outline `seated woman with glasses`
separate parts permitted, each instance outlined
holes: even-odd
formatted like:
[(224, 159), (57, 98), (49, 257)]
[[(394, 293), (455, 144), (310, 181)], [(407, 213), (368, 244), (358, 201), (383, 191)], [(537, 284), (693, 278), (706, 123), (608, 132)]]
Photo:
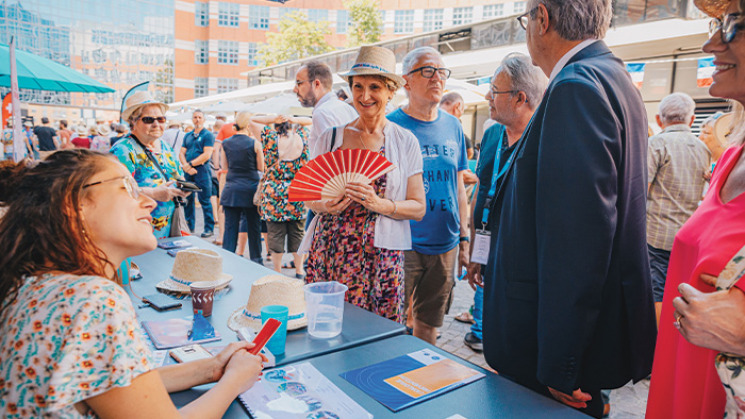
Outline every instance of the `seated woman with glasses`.
[[(36, 166), (7, 162), (0, 166), (0, 209), (8, 210), (0, 220), (0, 396), (0, 417), (174, 417), (178, 415), (220, 418), (237, 395), (251, 387), (257, 380), (262, 368), (262, 359), (248, 353), (251, 343), (231, 343), (215, 357), (177, 365), (155, 368), (150, 350), (138, 327), (132, 302), (122, 286), (115, 269), (126, 258), (153, 250), (157, 245), (150, 220), (156, 202), (140, 192), (128, 169), (110, 155), (84, 149), (58, 151)], [(168, 394), (211, 382), (217, 384), (178, 412)]]
[(183, 172), (177, 156), (167, 143), (160, 140), (166, 121), (164, 114), (168, 107), (163, 103), (154, 100), (147, 91), (140, 91), (127, 98), (122, 116), (130, 125), (130, 135), (118, 141), (110, 150), (129, 170), (144, 194), (158, 201), (151, 215), (154, 233), (157, 238), (169, 237), (170, 225), (175, 209), (174, 198), (184, 198), (189, 193), (173, 187), (174, 180), (183, 179)]
[[(671, 254), (664, 293), (646, 414), (646, 418), (745, 418), (745, 376), (742, 372), (745, 355), (745, 282), (741, 279), (730, 288), (721, 289), (716, 281), (728, 263), (745, 246), (745, 158), (743, 154), (745, 135), (743, 121), (739, 121), (729, 138), (730, 143), (717, 162), (707, 194), (699, 207), (676, 234)], [(743, 32), (745, 0), (695, 0), (696, 6), (711, 17), (710, 38), (703, 46), (703, 52), (713, 55), (716, 66), (709, 92), (712, 96), (734, 100), (741, 108), (745, 103), (745, 73), (741, 70), (745, 62), (745, 36)], [(730, 271), (738, 272), (741, 267)]]

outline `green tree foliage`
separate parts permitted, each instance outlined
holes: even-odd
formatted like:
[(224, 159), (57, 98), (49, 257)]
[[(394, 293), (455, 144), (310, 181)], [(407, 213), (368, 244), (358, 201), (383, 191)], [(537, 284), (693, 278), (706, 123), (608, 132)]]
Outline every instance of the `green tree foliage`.
[(352, 47), (379, 42), (382, 30), (383, 22), (380, 10), (380, 5), (379, 0), (344, 0), (343, 5), (349, 12), (351, 24), (348, 31), (348, 46)]
[(268, 66), (283, 62), (305, 58), (332, 51), (333, 47), (325, 40), (325, 36), (330, 34), (328, 22), (321, 22), (317, 23), (309, 21), (306, 12), (296, 11), (285, 15), (279, 22), (279, 31), (275, 33), (266, 33), (267, 43), (262, 45), (257, 52), (258, 59)]

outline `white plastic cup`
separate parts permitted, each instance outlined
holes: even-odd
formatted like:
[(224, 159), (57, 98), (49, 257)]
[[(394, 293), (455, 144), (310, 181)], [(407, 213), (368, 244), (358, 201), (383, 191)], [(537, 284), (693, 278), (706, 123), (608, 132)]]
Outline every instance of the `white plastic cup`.
[(308, 332), (312, 337), (321, 338), (331, 338), (339, 335), (342, 330), (345, 294), (348, 289), (347, 286), (335, 281), (328, 282), (320, 282), (308, 284), (304, 286), (304, 290), (306, 303), (306, 312), (308, 320)]

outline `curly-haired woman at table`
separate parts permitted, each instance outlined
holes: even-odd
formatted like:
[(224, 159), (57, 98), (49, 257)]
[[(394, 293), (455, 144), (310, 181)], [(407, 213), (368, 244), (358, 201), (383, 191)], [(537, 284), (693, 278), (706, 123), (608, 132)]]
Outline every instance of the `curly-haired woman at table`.
[[(236, 396), (252, 386), (261, 371), (261, 359), (248, 353), (246, 344), (232, 343), (214, 358), (155, 369), (145, 340), (138, 330), (133, 305), (117, 277), (115, 268), (126, 258), (147, 252), (157, 247), (150, 216), (156, 202), (141, 193), (129, 171), (112, 156), (84, 149), (58, 151), (36, 166), (8, 163), (0, 165), (0, 207), (7, 210), (0, 220), (0, 379), (0, 417), (200, 417), (221, 417)], [(218, 382), (208, 392), (178, 411), (167, 394), (210, 382)]]
[(396, 168), (370, 184), (349, 183), (344, 196), (334, 200), (310, 202), (306, 205), (317, 214), (309, 226), (302, 248), (310, 246), (306, 282), (338, 281), (348, 286), (347, 301), (379, 315), (399, 322), (403, 321), (404, 293), (404, 251), (411, 248), (410, 220), (420, 220), (425, 214), (425, 196), (422, 174), (423, 163), (418, 141), (411, 132), (386, 119), (386, 106), (405, 79), (395, 74), (395, 57), (392, 51), (379, 47), (362, 47), (355, 64), (349, 72), (343, 75), (349, 82), (353, 97), (353, 104), (360, 117), (344, 126), (325, 131), (312, 146), (312, 158), (336, 149), (360, 149), (373, 151), (384, 155)]

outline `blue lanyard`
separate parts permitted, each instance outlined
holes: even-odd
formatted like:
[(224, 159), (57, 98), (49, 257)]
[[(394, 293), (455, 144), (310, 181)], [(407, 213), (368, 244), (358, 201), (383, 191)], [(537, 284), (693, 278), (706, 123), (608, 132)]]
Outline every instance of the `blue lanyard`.
[(503, 148), (507, 140), (506, 135), (506, 131), (504, 131), (495, 155), (491, 185), (482, 214), (482, 229), (485, 229), (485, 227), (488, 222), (491, 204), (497, 190), (498, 181), (506, 172), (510, 166), (515, 156), (517, 150), (516, 146), (505, 163), (501, 170), (499, 169)]

